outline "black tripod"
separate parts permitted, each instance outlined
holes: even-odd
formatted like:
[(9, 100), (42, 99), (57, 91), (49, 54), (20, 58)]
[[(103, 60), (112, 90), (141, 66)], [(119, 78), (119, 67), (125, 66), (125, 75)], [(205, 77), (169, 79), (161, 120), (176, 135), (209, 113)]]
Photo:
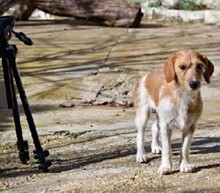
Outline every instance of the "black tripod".
[(0, 37), (0, 58), (2, 58), (2, 62), (3, 68), (4, 78), (8, 108), (12, 109), (15, 126), (16, 133), (17, 137), (17, 145), (19, 152), (19, 156), (21, 163), (26, 164), (29, 159), (29, 151), (28, 142), (23, 139), (19, 113), (14, 82), (15, 81), (26, 117), (36, 150), (34, 150), (34, 157), (39, 164), (39, 169), (43, 170), (43, 171), (47, 172), (49, 167), (51, 166), (51, 162), (46, 160), (46, 158), (49, 154), (49, 150), (43, 150), (42, 148), (30, 109), (23, 85), (16, 65), (16, 59), (17, 49), (16, 45), (11, 45), (7, 43), (11, 37), (11, 33), (14, 33), (17, 38), (23, 42), (28, 45), (32, 45), (31, 39), (27, 38), (23, 32), (17, 33), (12, 30), (13, 26), (13, 22), (15, 18), (11, 16), (6, 16), (4, 17), (0, 17), (0, 28), (4, 28), (0, 32), (0, 36), (4, 35), (4, 37)]

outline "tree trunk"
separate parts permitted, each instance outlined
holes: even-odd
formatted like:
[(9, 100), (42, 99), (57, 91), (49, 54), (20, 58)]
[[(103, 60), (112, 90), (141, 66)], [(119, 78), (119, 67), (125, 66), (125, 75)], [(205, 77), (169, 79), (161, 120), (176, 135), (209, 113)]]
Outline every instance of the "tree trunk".
[(140, 5), (130, 4), (123, 0), (14, 0), (20, 3), (24, 3), (37, 8), (48, 13), (61, 16), (66, 16), (84, 19), (96, 22), (100, 24), (109, 26), (126, 27), (138, 27), (140, 24), (142, 16), (143, 15), (141, 11)]

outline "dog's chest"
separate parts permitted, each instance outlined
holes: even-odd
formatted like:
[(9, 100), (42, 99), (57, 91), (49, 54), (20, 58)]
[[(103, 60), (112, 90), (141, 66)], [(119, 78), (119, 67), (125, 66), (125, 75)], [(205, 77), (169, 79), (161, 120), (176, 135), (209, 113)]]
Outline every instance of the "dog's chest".
[(191, 122), (190, 119), (188, 111), (189, 107), (189, 102), (187, 101), (181, 101), (181, 102), (178, 107), (179, 108), (174, 108), (175, 113), (173, 114), (175, 115), (173, 120), (172, 120), (170, 124), (172, 125), (170, 126), (176, 127), (182, 129), (188, 124)]
[(169, 98), (165, 99), (162, 100), (158, 108), (158, 113), (160, 121), (161, 121), (167, 124), (168, 126), (173, 128), (173, 127), (182, 129), (191, 125), (196, 122), (199, 116), (199, 113), (194, 112), (194, 110), (192, 110), (196, 104), (194, 102), (193, 98), (189, 96), (183, 95), (185, 96), (179, 95), (178, 96), (178, 100), (174, 102), (173, 100)]

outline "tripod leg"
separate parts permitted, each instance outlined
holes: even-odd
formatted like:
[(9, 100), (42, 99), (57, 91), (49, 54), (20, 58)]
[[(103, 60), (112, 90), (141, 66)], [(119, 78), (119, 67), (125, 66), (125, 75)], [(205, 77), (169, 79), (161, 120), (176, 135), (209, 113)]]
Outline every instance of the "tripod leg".
[(29, 159), (28, 143), (25, 139), (25, 142), (22, 135), (22, 130), (18, 108), (14, 85), (12, 77), (12, 73), (9, 67), (7, 58), (4, 58), (3, 56), (2, 60), (4, 75), (5, 85), (6, 89), (6, 93), (8, 105), (8, 108), (12, 108), (14, 121), (15, 125), (16, 134), (17, 138), (17, 145), (19, 152), (19, 156), (21, 163), (26, 164)]
[(10, 56), (8, 57), (11, 69), (12, 69), (13, 75), (15, 79), (16, 83), (19, 93), (22, 103), (27, 120), (31, 133), (36, 150), (34, 151), (35, 157), (35, 159), (38, 159), (39, 163), (40, 163), (39, 168), (46, 172), (51, 165), (51, 163), (50, 161), (46, 161), (45, 158), (46, 157), (50, 154), (49, 153), (47, 150), (43, 151), (38, 135), (30, 109), (26, 95), (20, 77), (16, 64), (15, 59), (15, 55), (14, 53), (10, 53)]
[(12, 109), (12, 102), (13, 104), (12, 99), (11, 84), (10, 85), (11, 80), (10, 82), (11, 79), (10, 74), (8, 63), (8, 62), (7, 58), (3, 57), (2, 58), (2, 62), (4, 75), (4, 79), (6, 92), (7, 104), (9, 109)]

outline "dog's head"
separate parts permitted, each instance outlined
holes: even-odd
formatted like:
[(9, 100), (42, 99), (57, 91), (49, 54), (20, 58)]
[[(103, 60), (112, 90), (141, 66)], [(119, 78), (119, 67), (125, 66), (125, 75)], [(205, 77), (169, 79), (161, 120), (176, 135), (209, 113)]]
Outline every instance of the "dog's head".
[(196, 51), (190, 50), (181, 50), (174, 54), (173, 54), (169, 57), (164, 65), (164, 68), (165, 78), (168, 83), (172, 81), (176, 81), (177, 84), (184, 87), (188, 90), (196, 90), (200, 88), (201, 84), (202, 77), (204, 77), (205, 81), (210, 84), (210, 78), (214, 71), (214, 67), (213, 65), (207, 57), (203, 55)]

